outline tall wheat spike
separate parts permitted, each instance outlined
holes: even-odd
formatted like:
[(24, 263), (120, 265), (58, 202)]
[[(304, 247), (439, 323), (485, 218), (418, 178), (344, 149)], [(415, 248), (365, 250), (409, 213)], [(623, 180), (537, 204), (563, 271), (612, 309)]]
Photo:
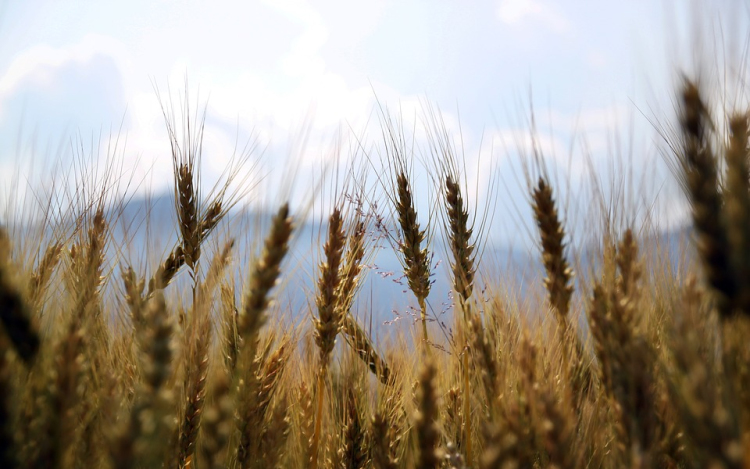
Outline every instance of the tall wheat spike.
[(311, 447), (311, 456), (309, 468), (313, 469), (317, 468), (322, 425), (323, 409), (325, 390), (325, 380), (336, 338), (341, 327), (340, 311), (336, 307), (338, 301), (337, 296), (341, 279), (339, 268), (345, 244), (345, 238), (342, 215), (340, 208), (335, 208), (329, 218), (327, 241), (324, 245), (324, 260), (320, 266), (320, 276), (318, 282), (318, 293), (316, 299), (318, 318), (314, 318), (315, 329), (314, 333), (315, 341), (319, 349), (319, 367), (316, 393), (317, 401), (315, 425)]
[(708, 139), (708, 134), (711, 126), (706, 106), (696, 85), (689, 81), (684, 84), (682, 92), (681, 114), (682, 145), (679, 156), (683, 167), (685, 181), (691, 205), (694, 226), (697, 233), (698, 249), (708, 284), (712, 287), (716, 296), (717, 307), (723, 317), (728, 317), (733, 314), (738, 287), (732, 266), (726, 219), (724, 214), (722, 197), (720, 192), (716, 159)]
[[(263, 375), (274, 383), (286, 359), (286, 354), (279, 355), (278, 360), (271, 362), (278, 368), (272, 368), (262, 375), (261, 362), (256, 359), (259, 331), (266, 321), (266, 311), (271, 301), (270, 292), (277, 282), (281, 271), (281, 264), (288, 250), (293, 227), (288, 204), (283, 204), (273, 218), (270, 231), (265, 240), (262, 252), (253, 267), (242, 305), (242, 313), (238, 319), (237, 332), (241, 339), (241, 344), (235, 368), (229, 370), (234, 373), (235, 399), (237, 403), (239, 417), (237, 421), (240, 438), (236, 453), (237, 461), (241, 468), (259, 456), (250, 445), (261, 423), (270, 399), (263, 398), (264, 394), (274, 391), (263, 383)], [(287, 347), (281, 348), (276, 353), (283, 353)]]
[(240, 354), (248, 365), (253, 359), (255, 352), (257, 333), (266, 321), (266, 311), (271, 301), (269, 294), (272, 288), (277, 284), (282, 262), (289, 249), (289, 243), (293, 229), (293, 224), (290, 215), (289, 205), (285, 203), (279, 209), (272, 221), (270, 231), (265, 241), (261, 255), (254, 265), (245, 294), (242, 307), (242, 313), (239, 318), (238, 333), (243, 342), (242, 349), (246, 350)]
[(725, 152), (726, 158), (726, 181), (723, 193), (724, 197), (727, 222), (727, 236), (732, 249), (732, 258), (738, 284), (737, 309), (746, 315), (750, 316), (750, 253), (750, 168), (747, 161), (750, 156), (748, 152), (748, 114), (738, 114), (729, 119), (730, 138)]
[(457, 293), (462, 304), (466, 304), (473, 293), (476, 265), (475, 245), (472, 240), (473, 228), (470, 224), (469, 215), (461, 192), (461, 188), (457, 181), (455, 176), (448, 174), (445, 179), (445, 199), (447, 211), (448, 233), (451, 252), (453, 256), (452, 265), (454, 288)]
[(571, 281), (572, 273), (564, 254), (564, 231), (559, 219), (551, 187), (545, 179), (540, 177), (532, 195), (534, 203), (533, 207), (534, 213), (541, 236), (543, 260), (547, 275), (544, 282), (549, 294), (549, 301), (556, 313), (559, 321), (566, 328), (568, 324), (568, 314), (573, 288)]
[[(474, 289), (475, 264), (474, 245), (472, 239), (473, 229), (469, 223), (469, 215), (461, 192), (461, 188), (453, 174), (447, 174), (445, 178), (445, 199), (447, 216), (448, 234), (452, 259), (451, 264), (453, 276), (453, 287), (459, 298), (459, 306), (463, 320), (458, 327), (461, 335), (462, 359), (463, 419), (465, 454), (469, 467), (474, 465), (472, 446), (471, 418), (471, 395), (469, 369), (469, 341), (468, 334), (473, 320), (469, 300)], [(481, 326), (481, 320), (473, 324)]]
[(616, 417), (615, 428), (620, 441), (623, 460), (636, 465), (651, 465), (657, 450), (653, 442), (661, 437), (656, 420), (656, 407), (654, 367), (655, 357), (653, 348), (637, 330), (637, 319), (635, 315), (638, 310), (640, 270), (637, 260), (637, 246), (631, 230), (627, 230), (618, 246), (616, 258), (619, 274), (614, 285), (606, 286), (599, 284), (595, 286), (590, 309), (591, 328), (600, 365), (601, 380), (606, 393), (615, 403), (614, 413)]
[[(157, 270), (149, 281), (147, 296), (151, 296), (156, 289), (162, 289), (168, 286), (179, 270), (186, 262), (184, 247), (184, 242), (182, 239), (173, 249), (167, 257), (159, 266)], [(217, 226), (226, 213), (221, 200), (217, 199), (212, 202), (196, 229), (197, 234), (197, 238), (191, 241), (199, 246)]]
[(200, 256), (200, 242), (198, 228), (198, 197), (194, 180), (194, 172), (195, 174), (194, 162), (189, 160), (188, 162), (182, 162), (177, 165), (175, 177), (175, 196), (177, 204), (177, 210), (182, 243), (182, 250), (184, 254), (186, 265), (194, 272)]
[(430, 258), (427, 248), (422, 246), (426, 241), (425, 231), (421, 229), (412, 197), (411, 185), (404, 171), (400, 171), (396, 177), (396, 188), (397, 192), (396, 209), (399, 224), (401, 228), (402, 240), (399, 249), (402, 255), (405, 266), (405, 273), (409, 287), (417, 299), (420, 309), (424, 346), (424, 350), (429, 350), (429, 339), (427, 327), (427, 311), (426, 300), (429, 294), (431, 286), (430, 277)]

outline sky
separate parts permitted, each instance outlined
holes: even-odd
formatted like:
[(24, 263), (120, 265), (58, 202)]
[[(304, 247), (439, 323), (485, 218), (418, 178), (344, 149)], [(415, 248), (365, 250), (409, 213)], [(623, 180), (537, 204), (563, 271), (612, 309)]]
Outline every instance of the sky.
[[(530, 115), (534, 115), (538, 144), (552, 173), (559, 175), (561, 196), (585, 207), (592, 202), (578, 189), (587, 182), (587, 167), (605, 173), (630, 164), (650, 181), (631, 190), (665, 224), (685, 219), (685, 208), (660, 155), (654, 119), (672, 120), (674, 88), (679, 72), (690, 71), (696, 25), (703, 27), (708, 42), (745, 42), (748, 11), (740, 2), (678, 2), (639, 0), (625, 2), (526, 0), (482, 0), (471, 2), (440, 0), (375, 0), (364, 2), (286, 0), (247, 1), (113, 0), (105, 1), (0, 1), (0, 178), (2, 203), (7, 203), (9, 188), (22, 192), (38, 183), (50, 185), (74, 164), (119, 156), (124, 172), (131, 174), (135, 193), (171, 191), (172, 165), (162, 106), (171, 102), (178, 108), (186, 94), (193, 110), (206, 108), (202, 184), (211, 186), (237, 152), (250, 145), (262, 163), (252, 168), (265, 176), (253, 196), (266, 202), (295, 168), (295, 184), (311, 187), (310, 177), (360, 149), (373, 156), (380, 138), (379, 108), (403, 117), (406, 129), (415, 128), (415, 146), (427, 150), (423, 124), (430, 112), (439, 117), (465, 161), (467, 185), (476, 205), (495, 199), (493, 238), (509, 243), (524, 236), (518, 224), (528, 226), (527, 189), (520, 180), (531, 148)], [(421, 208), (428, 209), (426, 182), (418, 178), (416, 190)], [(482, 197), (493, 186), (495, 198)]]

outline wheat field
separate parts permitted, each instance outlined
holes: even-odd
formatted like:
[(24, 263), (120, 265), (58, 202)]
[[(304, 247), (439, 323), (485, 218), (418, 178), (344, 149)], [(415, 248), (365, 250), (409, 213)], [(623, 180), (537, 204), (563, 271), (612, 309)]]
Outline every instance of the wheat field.
[[(432, 135), (430, 171), (437, 209), (419, 215), (412, 154), (392, 121), (383, 120), (383, 212), (361, 209), (368, 196), (355, 171), (332, 204), (318, 245), (319, 261), (308, 310), (291, 314), (281, 300), (292, 266), (287, 257), (305, 210), (279, 202), (254, 254), (239, 251), (228, 223), (237, 194), (222, 189), (205, 198), (200, 193), (199, 145), (182, 145), (171, 132), (177, 241), (153, 269), (138, 268), (112, 234), (115, 204), (105, 187), (88, 186), (69, 218), (50, 217), (44, 236), (29, 237), (10, 220), (0, 234), (0, 468), (412, 468), (750, 468), (750, 151), (748, 147), (748, 114), (713, 115), (699, 84), (685, 79), (678, 91), (679, 117), (671, 147), (692, 213), (691, 241), (697, 253), (680, 272), (650, 260), (643, 243), (649, 228), (633, 225), (601, 234), (599, 268), (584, 280), (575, 272), (557, 187), (541, 168), (527, 186), (540, 248), (544, 293), (535, 312), (483, 269), (484, 213), (470, 206), (462, 163), (442, 144), (439, 126)], [(353, 311), (379, 232), (403, 265), (404, 282), (416, 302), (414, 321), (398, 339), (377, 341), (365, 315)], [(447, 245), (453, 302), (449, 335), (441, 335), (428, 307), (436, 237)], [(237, 275), (239, 257), (247, 258), (247, 270)], [(724, 135), (715, 122), (729, 122)]]

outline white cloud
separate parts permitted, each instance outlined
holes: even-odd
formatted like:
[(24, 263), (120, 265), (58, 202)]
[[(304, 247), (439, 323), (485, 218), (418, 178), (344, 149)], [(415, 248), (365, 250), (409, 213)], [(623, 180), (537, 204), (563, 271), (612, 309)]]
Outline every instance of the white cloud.
[(43, 44), (32, 47), (23, 51), (14, 59), (3, 73), (0, 79), (0, 100), (12, 93), (19, 87), (31, 81), (44, 86), (50, 86), (54, 84), (52, 72), (68, 63), (84, 63), (99, 55), (116, 58), (120, 65), (128, 65), (122, 61), (126, 55), (121, 44), (109, 37), (93, 34), (88, 34), (81, 41), (68, 47), (56, 48)]
[(283, 70), (288, 74), (304, 76), (311, 74), (316, 75), (322, 74), (326, 66), (319, 54), (327, 40), (329, 32), (320, 15), (309, 3), (303, 0), (289, 0), (273, 1), (265, 0), (266, 5), (278, 11), (295, 23), (301, 23), (305, 29), (292, 45), (290, 50), (281, 60)]
[(570, 24), (566, 17), (550, 5), (538, 0), (501, 0), (497, 10), (497, 17), (504, 23), (510, 25), (518, 25), (529, 20), (534, 21), (539, 21), (549, 27), (556, 32), (564, 32), (570, 29)]
[(121, 121), (126, 110), (124, 77), (122, 71), (127, 69), (126, 55), (116, 41), (102, 36), (90, 35), (69, 46), (53, 48), (47, 45), (39, 45), (21, 52), (9, 63), (0, 80), (0, 162), (14, 167), (18, 170), (24, 184), (45, 184), (65, 178), (58, 168), (72, 168), (70, 161), (75, 158), (78, 164), (86, 165), (91, 176), (110, 155), (109, 139), (116, 140)]

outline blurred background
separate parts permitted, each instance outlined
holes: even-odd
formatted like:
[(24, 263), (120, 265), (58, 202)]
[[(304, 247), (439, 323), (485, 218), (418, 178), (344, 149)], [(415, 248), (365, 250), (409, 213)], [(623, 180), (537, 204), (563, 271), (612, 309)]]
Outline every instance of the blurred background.
[[(437, 118), (464, 164), (471, 206), (492, 221), (483, 232), (490, 251), (521, 254), (521, 265), (535, 255), (536, 233), (529, 207), (526, 175), (536, 148), (557, 187), (572, 244), (584, 248), (593, 235), (591, 220), (614, 206), (623, 213), (608, 214), (625, 224), (646, 221), (668, 236), (687, 222), (687, 204), (672, 173), (665, 137), (674, 123), (674, 91), (682, 73), (733, 84), (737, 92), (722, 103), (743, 98), (750, 9), (744, 2), (494, 0), (467, 2), (405, 0), (358, 2), (288, 0), (203, 2), (172, 0), (86, 1), (5, 1), (0, 8), (0, 201), (6, 221), (22, 202), (40, 205), (46, 188), (81, 185), (81, 173), (96, 179), (114, 160), (122, 177), (113, 190), (129, 194), (130, 213), (138, 213), (142, 197), (172, 194), (172, 165), (165, 113), (180, 127), (185, 114), (205, 120), (201, 179), (206, 191), (215, 184), (232, 159), (245, 156), (252, 167), (248, 193), (239, 206), (251, 211), (275, 205), (288, 195), (278, 188), (289, 185), (293, 204), (307, 207), (314, 189), (322, 196), (303, 215), (314, 225), (329, 212), (334, 182), (319, 182), (323, 174), (343, 173), (356, 156), (378, 186), (384, 113), (399, 118), (414, 149), (417, 203), (421, 217), (427, 218), (435, 195), (422, 164), (431, 162), (426, 122)], [(164, 198), (164, 216), (171, 216), (171, 202)], [(398, 268), (393, 258), (380, 271)], [(163, 229), (174, 235), (174, 223), (164, 223)], [(739, 62), (743, 70), (726, 67)]]

